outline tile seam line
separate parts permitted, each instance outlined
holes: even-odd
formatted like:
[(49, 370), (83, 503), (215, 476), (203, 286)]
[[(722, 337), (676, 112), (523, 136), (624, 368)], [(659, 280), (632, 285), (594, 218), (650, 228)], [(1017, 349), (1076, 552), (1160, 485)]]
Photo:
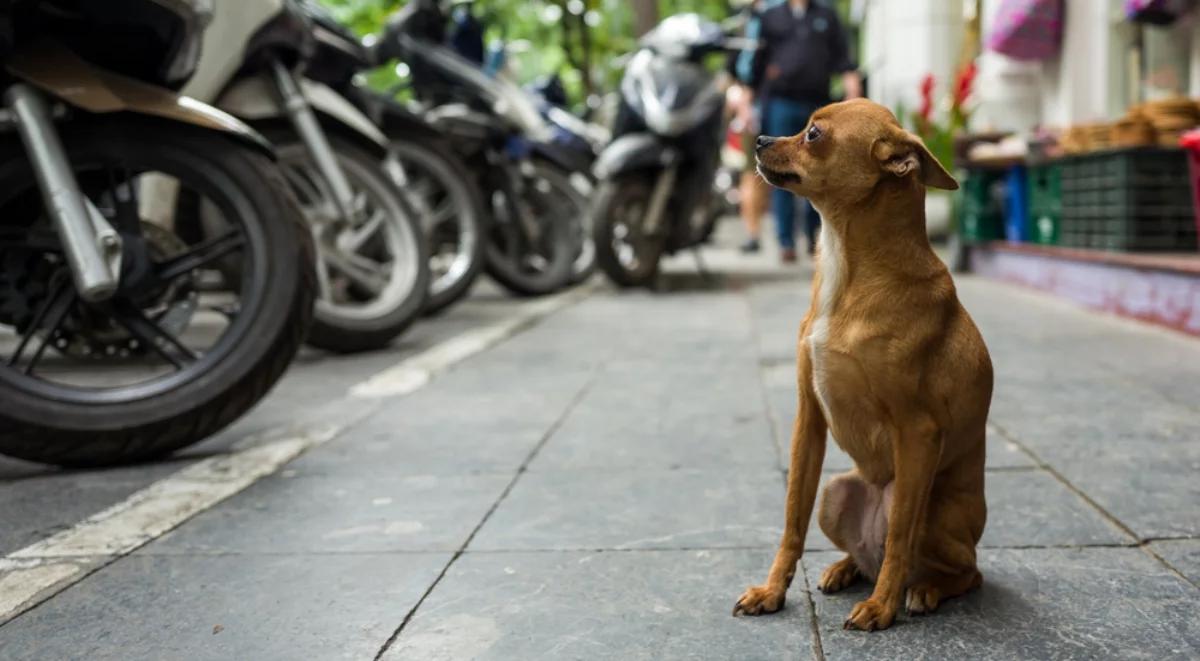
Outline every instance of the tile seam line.
[(428, 587), (373, 657), (374, 661), (380, 661), (402, 634), (406, 627), (459, 558), (465, 554), (467, 548), (490, 518), (513, 490), (532, 462), (587, 394), (595, 383), (600, 370), (596, 369), (591, 375), (529, 453), (495, 501)]
[(1003, 437), (1017, 446), (1032, 460), (1040, 467), (1102, 515), (1110, 523), (1134, 540), (1129, 548), (1138, 548), (1157, 561), (1169, 571), (1188, 584), (1200, 590), (1200, 584), (1190, 579), (1149, 547), (1152, 538), (1144, 540), (1115, 516), (1067, 479), (1055, 468), (1046, 462), (1023, 442), (1018, 439), (1003, 426), (993, 421), (990, 421), (994, 429)]

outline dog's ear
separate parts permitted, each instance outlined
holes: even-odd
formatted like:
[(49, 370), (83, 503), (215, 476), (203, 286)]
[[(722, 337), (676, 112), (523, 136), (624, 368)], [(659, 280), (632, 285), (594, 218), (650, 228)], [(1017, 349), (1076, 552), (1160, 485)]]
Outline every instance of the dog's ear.
[(907, 131), (898, 129), (886, 137), (879, 138), (872, 144), (872, 154), (880, 163), (881, 168), (899, 177), (904, 177), (913, 171), (917, 172), (920, 182), (927, 186), (947, 190), (958, 190), (958, 184), (926, 147), (919, 137)]

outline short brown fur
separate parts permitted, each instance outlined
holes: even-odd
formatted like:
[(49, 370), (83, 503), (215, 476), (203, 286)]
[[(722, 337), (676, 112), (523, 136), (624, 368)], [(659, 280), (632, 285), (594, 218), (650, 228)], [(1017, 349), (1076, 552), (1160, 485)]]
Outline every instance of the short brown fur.
[(845, 627), (870, 631), (890, 627), (902, 604), (912, 613), (931, 612), (941, 601), (980, 586), (975, 550), (987, 519), (984, 495), (985, 430), (993, 384), (991, 361), (982, 336), (959, 301), (949, 272), (931, 248), (925, 232), (924, 187), (958, 188), (917, 137), (903, 130), (889, 110), (864, 99), (830, 105), (816, 112), (804, 134), (759, 143), (759, 170), (768, 181), (810, 199), (824, 219), (810, 309), (801, 326), (797, 356), (799, 406), (794, 425), (783, 538), (765, 584), (748, 589), (735, 605), (734, 614), (756, 615), (780, 610), (802, 553), (818, 487), (828, 431), (854, 461), (857, 469), (830, 481), (824, 492), (819, 520), (823, 530), (848, 555), (825, 571), (817, 586), (825, 592), (836, 591), (863, 577), (876, 580), (871, 596), (851, 609)]

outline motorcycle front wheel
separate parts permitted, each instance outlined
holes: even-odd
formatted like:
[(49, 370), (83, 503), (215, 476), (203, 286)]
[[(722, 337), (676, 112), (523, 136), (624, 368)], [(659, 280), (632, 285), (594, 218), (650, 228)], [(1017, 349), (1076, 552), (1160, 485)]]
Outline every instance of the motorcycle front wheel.
[(429, 247), (430, 279), (429, 294), (424, 311), (427, 315), (438, 313), (467, 295), (483, 266), (487, 216), (475, 181), (464, 164), (444, 147), (416, 135), (393, 139), (391, 145), (403, 168), (408, 181), (405, 190), (422, 218)]
[(354, 219), (342, 219), (331, 189), (313, 162), (305, 146), (292, 131), (264, 131), (275, 147), (286, 179), (299, 200), (316, 245), (318, 294), (313, 324), (308, 337), (309, 345), (340, 354), (382, 349), (420, 317), (429, 291), (430, 274), (428, 253), (419, 215), (384, 169), (380, 160), (350, 141), (333, 134), (328, 137), (338, 161), (352, 188)]
[(665, 244), (665, 232), (649, 235), (644, 231), (645, 217), (650, 207), (654, 177), (650, 175), (628, 175), (600, 184), (592, 209), (591, 219), (598, 267), (616, 284), (622, 287), (650, 286), (656, 278)]
[[(20, 143), (11, 136), (0, 142), (0, 405), (0, 453), (32, 461), (70, 466), (91, 466), (141, 461), (160, 457), (215, 433), (253, 406), (278, 380), (302, 343), (311, 316), (314, 288), (312, 241), (300, 222), (300, 209), (269, 157), (215, 132), (143, 117), (106, 116), (63, 125), (60, 132), (82, 191), (122, 238), (122, 273), (118, 293), (103, 303), (86, 303), (76, 293), (60, 241), (44, 211), (42, 197)], [(168, 191), (150, 201), (152, 190)], [(157, 217), (149, 211), (159, 201)]]
[[(504, 199), (502, 192), (492, 195), (494, 220), (491, 226), (486, 253), (487, 271), (494, 279), (511, 292), (520, 296), (539, 296), (556, 292), (572, 282), (574, 264), (580, 249), (578, 227), (585, 209), (578, 204), (579, 195), (566, 175), (553, 165), (535, 159), (525, 181), (519, 206)], [(527, 210), (538, 230), (537, 240), (531, 244), (512, 210), (515, 205)]]

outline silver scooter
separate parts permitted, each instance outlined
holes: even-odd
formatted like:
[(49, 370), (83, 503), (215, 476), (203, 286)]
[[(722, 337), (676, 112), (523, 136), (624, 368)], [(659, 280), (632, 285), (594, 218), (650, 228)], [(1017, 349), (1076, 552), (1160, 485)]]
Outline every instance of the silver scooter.
[(390, 151), (388, 138), (355, 106), (327, 86), (304, 77), (309, 62), (331, 56), (366, 57), (358, 43), (315, 23), (300, 0), (244, 0), (218, 3), (212, 27), (208, 30), (198, 70), (183, 92), (209, 102), (260, 129), (275, 146), (288, 181), (300, 199), (317, 244), (319, 297), (309, 343), (338, 352), (369, 350), (386, 345), (420, 316), (430, 283), (429, 258), (420, 218), (401, 188), (405, 182), (403, 170)]

